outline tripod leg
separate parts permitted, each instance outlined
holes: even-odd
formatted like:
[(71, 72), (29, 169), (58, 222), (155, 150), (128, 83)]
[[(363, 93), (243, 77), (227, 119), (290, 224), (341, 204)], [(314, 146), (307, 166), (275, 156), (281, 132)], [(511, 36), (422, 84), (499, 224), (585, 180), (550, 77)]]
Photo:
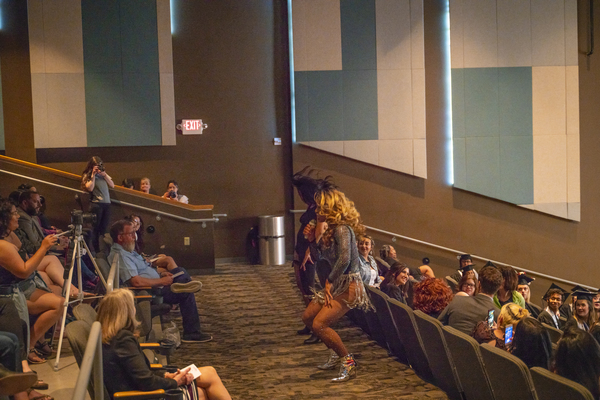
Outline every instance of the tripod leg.
[(105, 290), (107, 287), (107, 283), (100, 269), (94, 259), (95, 258), (90, 255), (92, 254), (89, 249), (85, 241), (82, 240), (81, 242), (85, 248), (90, 257), (89, 257), (93, 264), (97, 274), (102, 282), (103, 286), (104, 284)]
[[(66, 316), (68, 308), (69, 300), (72, 279), (73, 269), (75, 264), (75, 260), (77, 257), (80, 261), (80, 248), (78, 242), (76, 241), (74, 246), (73, 255), (69, 272), (68, 278), (64, 285), (67, 289), (66, 290), (66, 294), (64, 304), (62, 319), (60, 322), (60, 332), (58, 345), (56, 358), (55, 363), (53, 367), (54, 371), (58, 371), (58, 369), (64, 336), (64, 330), (66, 322)], [(83, 293), (80, 288), (80, 296)]]

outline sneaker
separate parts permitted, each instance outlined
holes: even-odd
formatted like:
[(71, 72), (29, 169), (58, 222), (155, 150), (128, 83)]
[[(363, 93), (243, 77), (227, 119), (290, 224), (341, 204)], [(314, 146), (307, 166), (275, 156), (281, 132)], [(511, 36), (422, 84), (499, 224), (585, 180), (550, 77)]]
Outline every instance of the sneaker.
[(189, 281), (191, 282), (181, 283), (174, 283), (170, 285), (171, 292), (176, 293), (195, 293), (201, 290), (203, 284), (199, 281)]
[(340, 357), (332, 350), (330, 350), (330, 354), (328, 359), (326, 363), (317, 366), (318, 369), (324, 370), (328, 370), (335, 369), (336, 367), (340, 362)]
[(190, 333), (186, 334), (184, 333), (182, 339), (181, 337), (181, 342), (184, 343), (202, 343), (212, 341), (213, 339), (212, 335), (204, 333), (198, 332), (200, 333)]

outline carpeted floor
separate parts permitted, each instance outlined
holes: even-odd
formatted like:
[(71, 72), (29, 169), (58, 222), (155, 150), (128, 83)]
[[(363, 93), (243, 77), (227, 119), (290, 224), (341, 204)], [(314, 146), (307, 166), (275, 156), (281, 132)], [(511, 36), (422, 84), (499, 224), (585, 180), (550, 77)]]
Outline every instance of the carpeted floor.
[[(388, 356), (386, 351), (370, 340), (364, 332), (344, 318), (334, 327), (352, 353), (360, 353), (358, 375), (347, 383), (331, 384), (330, 379), (337, 376), (337, 371), (321, 371), (314, 367), (327, 360), (328, 352), (323, 344), (305, 346), (302, 342), (307, 337), (297, 335), (296, 330), (302, 327), (300, 316), (304, 308), (299, 291), (296, 286), (291, 266), (218, 265), (215, 274), (195, 277), (203, 282), (203, 290), (196, 295), (199, 306), (203, 330), (215, 336), (212, 342), (200, 344), (182, 344), (171, 360), (173, 364), (184, 366), (193, 363), (199, 366), (214, 365), (234, 400), (271, 399), (447, 399), (446, 395), (438, 388), (421, 380), (411, 369)], [(180, 317), (174, 316), (176, 322), (180, 323)]]

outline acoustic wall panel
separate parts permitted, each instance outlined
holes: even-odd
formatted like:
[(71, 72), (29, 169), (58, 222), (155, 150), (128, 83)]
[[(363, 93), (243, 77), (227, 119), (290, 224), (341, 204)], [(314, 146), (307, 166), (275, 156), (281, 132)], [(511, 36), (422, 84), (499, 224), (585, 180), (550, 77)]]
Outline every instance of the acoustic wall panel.
[(175, 145), (175, 119), (172, 52), (170, 26), (170, 0), (28, 0), (28, 8), (35, 148), (165, 145)]
[[(387, 168), (425, 178), (427, 174), (425, 126), (425, 93), (423, 8), (422, 0), (292, 0), (292, 11), (296, 141), (302, 144)], [(317, 59), (310, 58), (315, 54), (323, 54)]]
[(579, 123), (577, 41), (577, 4), (575, 0), (496, 0), (492, 1), (464, 0), (450, 0), (450, 24), (454, 178), (456, 187), (517, 204), (527, 208), (575, 220), (579, 220)]

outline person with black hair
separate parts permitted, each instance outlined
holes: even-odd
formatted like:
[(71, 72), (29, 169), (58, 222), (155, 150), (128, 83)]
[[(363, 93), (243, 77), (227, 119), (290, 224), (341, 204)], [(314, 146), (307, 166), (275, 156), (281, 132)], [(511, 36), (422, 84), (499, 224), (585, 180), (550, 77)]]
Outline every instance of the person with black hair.
[(413, 291), (412, 282), (410, 282), (410, 273), (409, 268), (406, 264), (396, 261), (391, 266), (383, 281), (380, 286), (380, 289), (390, 297), (412, 307), (413, 301)]
[(599, 383), (600, 375), (600, 346), (590, 333), (577, 328), (576, 326), (571, 326), (566, 329), (560, 341), (558, 342), (554, 358), (554, 364), (553, 371), (561, 376), (581, 384), (589, 390), (595, 399), (600, 399), (600, 387)]
[(503, 283), (494, 297), (494, 302), (499, 309), (506, 304), (511, 302), (516, 304), (525, 309), (525, 301), (522, 295), (517, 291), (518, 283), (518, 274), (511, 266), (501, 265), (496, 267), (502, 275), (503, 279)]
[[(300, 218), (300, 227), (297, 233), (293, 265), (298, 286), (301, 292), (306, 306), (310, 304), (312, 298), (315, 292), (315, 281), (316, 265), (310, 256), (309, 250), (310, 242), (304, 232), (305, 228), (308, 226), (316, 227), (316, 223), (317, 219), (316, 212), (317, 205), (315, 199), (315, 195), (323, 185), (322, 180), (311, 177), (314, 172), (310, 167), (306, 167), (292, 177), (292, 184), (295, 188), (301, 200), (306, 204), (307, 208)], [(303, 342), (306, 344), (314, 344), (319, 342), (320, 340), (316, 334), (312, 333), (310, 337)], [(302, 329), (297, 331), (298, 334), (302, 335), (311, 333), (311, 328), (306, 326)], [(324, 179), (329, 180), (330, 176)]]
[(463, 254), (457, 257), (459, 261), (459, 269), (449, 277), (457, 283), (461, 280), (463, 274), (468, 271), (474, 271), (475, 275), (475, 279), (478, 280), (478, 273), (474, 269), (475, 265), (470, 254)]
[(550, 365), (552, 353), (552, 345), (550, 337), (547, 331), (539, 321), (532, 318), (526, 318), (517, 323), (514, 333), (512, 344), (509, 351), (524, 362), (528, 368), (536, 367), (541, 367), (546, 369), (550, 369)]
[(91, 201), (90, 212), (96, 215), (96, 220), (93, 226), (90, 241), (94, 251), (99, 251), (99, 239), (106, 233), (110, 220), (110, 208), (111, 204), (109, 188), (114, 188), (114, 183), (111, 178), (106, 172), (102, 161), (99, 156), (94, 156), (89, 160), (87, 165), (82, 174), (82, 188), (86, 191), (91, 193)]
[(539, 314), (538, 319), (541, 323), (544, 323), (557, 329), (562, 330), (566, 322), (565, 318), (560, 315), (560, 308), (565, 297), (569, 294), (554, 283), (552, 284), (542, 299), (547, 302), (547, 307)]
[(167, 190), (162, 197), (168, 199), (176, 201), (181, 203), (188, 204), (189, 200), (187, 196), (183, 195), (178, 192), (179, 188), (178, 182), (174, 180), (170, 180), (169, 182), (168, 180)]

